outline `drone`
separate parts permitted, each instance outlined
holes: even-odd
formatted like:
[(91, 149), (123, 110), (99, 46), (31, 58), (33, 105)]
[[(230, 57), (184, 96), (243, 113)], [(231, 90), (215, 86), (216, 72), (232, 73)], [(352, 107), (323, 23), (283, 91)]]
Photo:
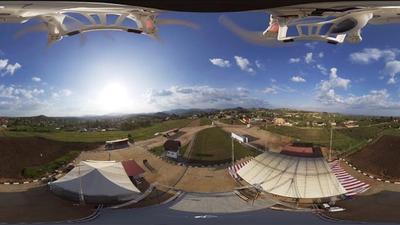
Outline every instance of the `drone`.
[(47, 32), (47, 43), (49, 46), (65, 37), (77, 35), (81, 35), (87, 32), (109, 30), (126, 32), (136, 34), (142, 34), (158, 40), (158, 26), (163, 25), (181, 25), (195, 29), (199, 26), (191, 22), (177, 19), (161, 19), (157, 17), (161, 11), (149, 8), (131, 6), (115, 4), (101, 3), (53, 2), (28, 2), (11, 1), (9, 2), (0, 2), (0, 23), (17, 23), (24, 24), (32, 20), (40, 22), (16, 32), (17, 37), (24, 35), (31, 32)]
[[(145, 1), (134, 1), (141, 6), (127, 5), (126, 1), (120, 1), (114, 0), (114, 2), (123, 2), (123, 4), (114, 3), (79, 2), (80, 0), (63, 1), (0, 1), (0, 23), (19, 23), (23, 24), (31, 20), (39, 21), (39, 23), (21, 30), (16, 35), (17, 37), (31, 32), (42, 31), (47, 32), (48, 46), (67, 37), (77, 35), (82, 35), (87, 32), (106, 30), (113, 30), (146, 35), (159, 41), (158, 30), (159, 25), (180, 25), (196, 29), (197, 25), (191, 22), (177, 19), (162, 19), (157, 16), (165, 10), (173, 10), (184, 11), (189, 8), (193, 11), (202, 12), (231, 10), (240, 11), (240, 4), (249, 6), (243, 10), (250, 10), (253, 3), (255, 10), (260, 10), (262, 6), (269, 16), (269, 22), (267, 28), (262, 31), (249, 31), (239, 26), (225, 16), (220, 16), (220, 22), (235, 34), (247, 41), (258, 44), (267, 45), (278, 43), (288, 43), (300, 40), (307, 41), (322, 41), (330, 44), (357, 43), (362, 41), (361, 30), (369, 24), (387, 24), (400, 22), (400, 2), (386, 1), (338, 1), (324, 2), (312, 0), (300, 1), (309, 3), (301, 4), (270, 1), (260, 2), (246, 3), (226, 1), (226, 6), (211, 1), (201, 4), (197, 2), (191, 7), (187, 0), (174, 0), (173, 4), (160, 3), (165, 7), (161, 9), (155, 9), (158, 4)], [(115, 21), (109, 21), (109, 16), (114, 16)], [(129, 21), (137, 25), (128, 27)]]
[(379, 24), (400, 23), (400, 4), (391, 2), (332, 2), (330, 3), (319, 3), (296, 5), (268, 9), (269, 19), (268, 27), (263, 31), (249, 31), (240, 27), (224, 16), (220, 16), (220, 22), (234, 33), (243, 39), (256, 44), (285, 43), (293, 42), (298, 40), (311, 41), (320, 41), (332, 44), (339, 44), (344, 42), (353, 43), (358, 43), (362, 41), (361, 30), (368, 24), (381, 25)]

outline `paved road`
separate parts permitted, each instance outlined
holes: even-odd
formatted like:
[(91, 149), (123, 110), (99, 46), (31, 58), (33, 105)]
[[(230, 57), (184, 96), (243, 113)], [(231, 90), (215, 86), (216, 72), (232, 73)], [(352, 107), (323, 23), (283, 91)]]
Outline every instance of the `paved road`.
[(258, 200), (253, 201), (255, 202), (249, 201), (247, 202), (241, 199), (235, 194), (232, 191), (227, 193), (185, 193), (170, 206), (171, 209), (179, 211), (191, 212), (204, 213), (233, 213), (249, 211), (253, 211), (273, 206), (275, 203), (274, 201)]
[[(227, 204), (221, 202), (225, 199), (231, 204), (244, 204), (239, 202), (240, 200), (235, 200), (233, 196), (228, 194), (219, 196), (217, 203), (213, 203), (209, 211), (204, 209), (210, 202), (210, 196), (203, 196), (196, 194), (188, 194), (162, 205), (136, 209), (122, 209), (116, 210), (108, 209), (104, 209), (99, 217), (92, 221), (85, 222), (84, 224), (92, 224), (117, 225), (121, 224), (140, 225), (195, 225), (199, 224), (222, 225), (242, 225), (246, 224), (257, 225), (266, 225), (270, 224), (279, 225), (279, 224), (286, 225), (308, 225), (357, 224), (350, 222), (341, 222), (324, 220), (312, 213), (306, 212), (293, 212), (279, 211), (263, 208), (258, 205), (253, 207), (258, 210), (251, 211), (247, 211), (232, 213), (213, 213), (216, 205), (220, 204), (227, 208)], [(181, 207), (185, 206), (194, 209), (202, 208), (202, 212), (190, 212), (187, 208), (184, 212)], [(187, 204), (188, 199), (196, 199), (192, 203)], [(246, 205), (248, 209), (252, 206)], [(196, 202), (200, 203), (196, 207)]]

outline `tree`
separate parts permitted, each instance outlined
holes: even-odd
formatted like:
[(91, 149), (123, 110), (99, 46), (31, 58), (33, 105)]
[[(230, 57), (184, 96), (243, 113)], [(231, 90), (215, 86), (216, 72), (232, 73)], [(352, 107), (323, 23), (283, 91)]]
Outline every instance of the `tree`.
[(134, 140), (131, 134), (128, 134), (127, 136), (128, 140), (130, 143), (134, 143)]

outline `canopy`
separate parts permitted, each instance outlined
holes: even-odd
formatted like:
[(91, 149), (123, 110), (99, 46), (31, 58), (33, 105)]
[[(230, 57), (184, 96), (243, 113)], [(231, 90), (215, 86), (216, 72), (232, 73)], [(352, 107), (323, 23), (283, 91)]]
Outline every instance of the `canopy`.
[(124, 168), (120, 162), (110, 161), (83, 161), (67, 174), (55, 182), (50, 183), (50, 188), (57, 194), (77, 200), (83, 197), (85, 201), (90, 202), (102, 203), (127, 201), (136, 198), (140, 192), (133, 184), (126, 173)]
[(298, 199), (305, 198), (315, 199), (332, 197), (341, 195), (346, 193), (345, 190), (331, 171), (329, 166), (323, 157), (314, 158), (290, 156), (272, 152), (266, 152), (256, 157), (238, 171), (238, 175), (250, 184), (260, 187), (266, 192), (281, 196)]

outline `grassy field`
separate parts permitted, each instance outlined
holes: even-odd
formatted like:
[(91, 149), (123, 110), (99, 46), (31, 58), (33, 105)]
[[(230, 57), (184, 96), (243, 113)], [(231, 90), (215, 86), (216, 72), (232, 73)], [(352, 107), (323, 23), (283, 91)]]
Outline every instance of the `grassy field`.
[[(374, 139), (378, 137), (383, 132), (385, 128), (380, 126), (373, 126), (371, 127), (362, 127), (346, 129), (335, 129), (333, 132), (333, 149), (342, 153), (347, 153), (356, 151), (362, 147), (370, 141), (370, 139)], [(296, 140), (303, 142), (311, 142), (318, 145), (322, 146), (329, 147), (330, 135), (330, 128), (301, 128), (297, 127), (275, 126), (268, 126), (266, 129), (271, 132), (276, 133), (294, 138)]]
[(131, 134), (135, 141), (147, 139), (153, 137), (155, 133), (160, 132), (166, 131), (175, 128), (179, 128), (184, 127), (192, 121), (188, 119), (180, 119), (178, 120), (171, 120), (156, 124), (149, 127), (141, 128), (129, 131), (117, 131), (95, 132), (81, 132), (75, 131), (67, 132), (69, 131), (51, 132), (42, 133), (38, 132), (28, 132), (10, 131), (6, 131), (0, 132), (0, 135), (10, 137), (43, 137), (49, 139), (60, 141), (73, 142), (103, 142), (107, 140), (122, 138), (126, 138), (128, 134)]
[(211, 125), (212, 122), (211, 119), (210, 119), (206, 117), (201, 117), (200, 120), (200, 126), (209, 125)]
[[(228, 133), (219, 128), (210, 128), (200, 131), (197, 135), (191, 151), (191, 155), (189, 160), (197, 162), (218, 162), (229, 161), (231, 158), (231, 139)], [(242, 158), (246, 156), (254, 156), (258, 154), (258, 152), (248, 147), (246, 147), (236, 142), (235, 142), (234, 146), (235, 152), (235, 158), (238, 159)]]

